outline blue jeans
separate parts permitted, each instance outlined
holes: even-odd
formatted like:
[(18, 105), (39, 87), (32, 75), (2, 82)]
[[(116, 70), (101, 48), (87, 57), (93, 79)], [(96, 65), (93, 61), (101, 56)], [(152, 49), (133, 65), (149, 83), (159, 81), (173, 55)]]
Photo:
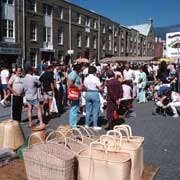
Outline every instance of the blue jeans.
[(76, 128), (77, 122), (78, 111), (79, 105), (79, 100), (75, 101), (72, 100), (71, 103), (71, 107), (69, 115), (69, 123), (70, 127), (74, 128), (75, 126)]
[(93, 92), (89, 91), (91, 92), (86, 92), (86, 125), (89, 126), (90, 116), (92, 112), (93, 114), (93, 123), (94, 127), (96, 127), (99, 125), (97, 124), (98, 118), (100, 107), (100, 102), (99, 93), (97, 92)]

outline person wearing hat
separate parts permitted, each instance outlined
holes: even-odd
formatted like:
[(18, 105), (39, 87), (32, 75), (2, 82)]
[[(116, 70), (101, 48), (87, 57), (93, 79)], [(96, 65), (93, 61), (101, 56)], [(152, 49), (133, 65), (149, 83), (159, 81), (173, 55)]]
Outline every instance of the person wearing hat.
[(107, 90), (107, 110), (106, 108), (107, 114), (108, 125), (107, 129), (113, 129), (114, 120), (113, 118), (113, 114), (120, 102), (119, 100), (123, 97), (123, 91), (121, 83), (116, 78), (115, 80), (115, 75), (113, 71), (112, 70), (108, 70), (106, 73), (107, 78), (106, 82)]

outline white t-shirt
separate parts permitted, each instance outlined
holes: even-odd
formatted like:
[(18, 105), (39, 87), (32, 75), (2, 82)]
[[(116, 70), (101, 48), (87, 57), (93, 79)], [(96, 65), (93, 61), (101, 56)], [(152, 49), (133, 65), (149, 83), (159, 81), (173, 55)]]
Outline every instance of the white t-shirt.
[(126, 68), (123, 72), (124, 80), (133, 80), (135, 78), (134, 75), (134, 71), (131, 69), (130, 68), (127, 72)]
[(88, 89), (86, 90), (94, 90), (92, 91), (97, 90), (98, 92), (98, 88), (97, 87), (101, 86), (101, 84), (99, 78), (92, 74), (90, 74), (85, 78), (84, 82), (84, 86)]
[(1, 84), (8, 84), (8, 82), (7, 78), (9, 78), (9, 71), (7, 69), (3, 69), (5, 70), (2, 70), (0, 74), (1, 78)]

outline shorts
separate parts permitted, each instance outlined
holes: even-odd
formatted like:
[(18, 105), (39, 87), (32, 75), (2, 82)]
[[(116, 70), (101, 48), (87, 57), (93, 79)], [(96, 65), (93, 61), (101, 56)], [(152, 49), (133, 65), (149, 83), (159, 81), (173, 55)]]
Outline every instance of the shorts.
[(2, 85), (2, 90), (7, 90), (7, 84), (2, 84), (1, 87)]
[(51, 91), (47, 91), (49, 92), (45, 92), (43, 93), (44, 99), (53, 99), (53, 92)]
[(36, 105), (40, 105), (39, 100), (40, 99), (27, 100), (26, 98), (27, 103), (33, 106)]

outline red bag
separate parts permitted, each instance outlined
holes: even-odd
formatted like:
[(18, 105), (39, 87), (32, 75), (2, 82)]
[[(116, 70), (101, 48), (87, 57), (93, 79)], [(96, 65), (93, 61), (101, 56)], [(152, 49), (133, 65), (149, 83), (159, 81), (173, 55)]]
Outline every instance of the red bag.
[(114, 110), (113, 114), (113, 118), (114, 120), (118, 120), (119, 116), (117, 110), (118, 109)]
[(79, 98), (80, 92), (79, 88), (73, 87), (74, 88), (69, 88), (68, 91), (68, 99), (73, 100), (78, 100)]

